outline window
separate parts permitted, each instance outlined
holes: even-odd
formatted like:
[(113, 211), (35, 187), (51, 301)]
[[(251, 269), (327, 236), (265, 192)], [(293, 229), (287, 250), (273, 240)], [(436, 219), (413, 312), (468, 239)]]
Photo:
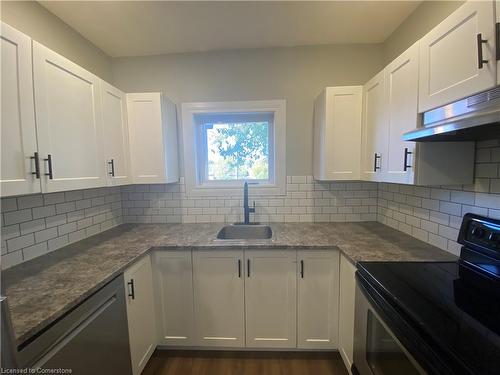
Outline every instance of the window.
[(214, 195), (232, 193), (236, 189), (240, 190), (244, 180), (257, 184), (252, 189), (277, 194), (284, 193), (285, 174), (284, 155), (285, 144), (284, 121), (284, 101), (279, 101), (253, 102), (206, 103), (193, 103), (183, 104), (183, 125), (185, 178), (188, 194), (204, 193)]

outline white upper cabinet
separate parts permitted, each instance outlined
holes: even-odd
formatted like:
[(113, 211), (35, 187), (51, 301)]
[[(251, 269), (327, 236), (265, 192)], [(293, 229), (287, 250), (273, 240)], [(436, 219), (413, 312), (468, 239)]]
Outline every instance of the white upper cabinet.
[(362, 86), (344, 86), (342, 87), (326, 87), (316, 99), (314, 106), (314, 179), (319, 180), (356, 180), (360, 178), (361, 132), (362, 92)]
[(33, 40), (33, 71), (38, 144), (42, 174), (42, 188), (43, 192), (49, 192), (106, 186), (104, 162), (102, 151), (102, 121), (100, 91), (100, 79), (74, 63), (38, 43)]
[(388, 147), (387, 156), (384, 160), (385, 164), (383, 180), (387, 182), (402, 183), (408, 183), (412, 182), (413, 172), (413, 159), (415, 142), (404, 142), (401, 135), (409, 131), (414, 130), (417, 126), (418, 115), (417, 111), (418, 95), (418, 66), (419, 46), (417, 42), (386, 67), (384, 71), (385, 76), (386, 106), (387, 113), (386, 118), (388, 131), (387, 136)]
[(177, 182), (179, 178), (178, 171), (177, 136), (177, 118), (175, 104), (167, 99), (160, 93), (135, 93), (127, 95), (127, 103), (130, 149), (130, 154), (133, 182), (146, 184), (153, 183), (170, 183)]
[(298, 340), (297, 347), (303, 349), (336, 349), (338, 344), (339, 272), (339, 252), (332, 250), (316, 251), (304, 250), (297, 253), (298, 265)]
[(245, 346), (245, 331), (244, 308), (245, 304), (243, 258), (243, 250), (230, 249), (224, 250), (193, 251), (193, 279), (194, 295), (196, 344), (201, 346), (240, 347)]
[(153, 287), (152, 270), (150, 256), (148, 255), (127, 269), (124, 273), (124, 279), (126, 295), (128, 325), (131, 356), (133, 372), (134, 375), (140, 375), (156, 347), (157, 341), (155, 319)]
[(296, 347), (296, 282), (296, 251), (267, 250), (251, 250), (245, 251), (246, 262), (245, 267), (246, 276), (245, 283), (246, 333), (246, 347), (257, 348), (291, 348)]
[(363, 90), (363, 118), (361, 142), (361, 179), (369, 181), (379, 181), (381, 178), (381, 172), (386, 169), (387, 157), (386, 153), (387, 147), (387, 134), (386, 111), (384, 72), (382, 71), (365, 84)]
[(40, 179), (36, 175), (38, 148), (37, 150), (35, 119), (33, 96), (31, 41), (30, 37), (1, 22), (0, 38), (1, 42), (1, 142), (1, 173), (0, 187), (2, 196), (18, 195), (36, 193), (41, 191)]
[(423, 112), (488, 89), (494, 86), (497, 81), (496, 73), (495, 36), (494, 1), (468, 1), (422, 38), (420, 42), (419, 107), (419, 112)]
[(126, 97), (124, 93), (105, 82), (101, 80), (101, 97), (102, 103), (103, 133), (105, 165), (107, 177), (108, 185), (120, 185), (127, 184), (131, 182), (129, 167), (129, 136), (127, 122)]

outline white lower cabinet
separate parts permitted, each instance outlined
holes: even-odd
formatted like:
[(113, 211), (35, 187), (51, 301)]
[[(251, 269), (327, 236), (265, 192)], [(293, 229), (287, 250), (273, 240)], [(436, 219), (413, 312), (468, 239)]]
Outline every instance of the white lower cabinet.
[(356, 282), (355, 277), (356, 267), (344, 256), (340, 256), (340, 286), (338, 318), (339, 324), (339, 339), (338, 348), (341, 356), (348, 370), (350, 369), (353, 362), (354, 319), (355, 303), (355, 292)]
[(244, 312), (245, 300), (243, 270), (243, 250), (230, 249), (224, 250), (193, 251), (193, 275), (196, 345), (212, 347), (243, 347), (245, 343), (245, 319)]
[(297, 252), (298, 268), (298, 348), (307, 349), (336, 349), (338, 336), (338, 307), (339, 285), (339, 252), (332, 250), (317, 251), (309, 250), (301, 250)]
[(246, 324), (246, 346), (252, 348), (291, 348), (296, 347), (296, 261), (296, 251), (284, 250), (263, 249), (245, 251), (245, 290)]
[(195, 341), (193, 336), (194, 326), (192, 269), (191, 252), (184, 250), (171, 250), (167, 251), (159, 251), (154, 254), (155, 260), (155, 289), (157, 304), (157, 316), (159, 340), (160, 345), (181, 346), (187, 346), (194, 345)]
[(127, 294), (126, 300), (130, 347), (133, 373), (135, 375), (139, 375), (144, 368), (155, 349), (157, 342), (155, 318), (152, 271), (150, 255), (147, 255), (141, 260), (133, 265), (124, 272), (125, 289)]
[(334, 250), (307, 250), (303, 251), (272, 249), (244, 250), (227, 248), (188, 251), (184, 250), (157, 251), (153, 256), (158, 344), (173, 347), (195, 347), (292, 349), (290, 348), (331, 350), (338, 348), (339, 330), (338, 312), (339, 308), (339, 252)]

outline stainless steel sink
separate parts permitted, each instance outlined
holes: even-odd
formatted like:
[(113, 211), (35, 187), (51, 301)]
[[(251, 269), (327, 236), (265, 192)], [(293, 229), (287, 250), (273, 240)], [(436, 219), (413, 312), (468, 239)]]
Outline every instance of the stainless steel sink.
[(272, 236), (272, 228), (266, 225), (256, 224), (234, 224), (225, 226), (217, 233), (217, 239), (226, 240), (255, 240), (270, 239)]

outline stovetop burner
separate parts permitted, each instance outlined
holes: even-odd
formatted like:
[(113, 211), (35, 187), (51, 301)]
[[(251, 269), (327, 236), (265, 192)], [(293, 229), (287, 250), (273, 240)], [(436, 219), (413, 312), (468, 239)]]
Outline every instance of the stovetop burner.
[(491, 375), (500, 374), (500, 221), (469, 214), (464, 217), (458, 240), (463, 246), (460, 259), (456, 262), (360, 262), (359, 273), (401, 314), (401, 318), (410, 323), (426, 343), (442, 356), (444, 360), (454, 363), (457, 373)]

